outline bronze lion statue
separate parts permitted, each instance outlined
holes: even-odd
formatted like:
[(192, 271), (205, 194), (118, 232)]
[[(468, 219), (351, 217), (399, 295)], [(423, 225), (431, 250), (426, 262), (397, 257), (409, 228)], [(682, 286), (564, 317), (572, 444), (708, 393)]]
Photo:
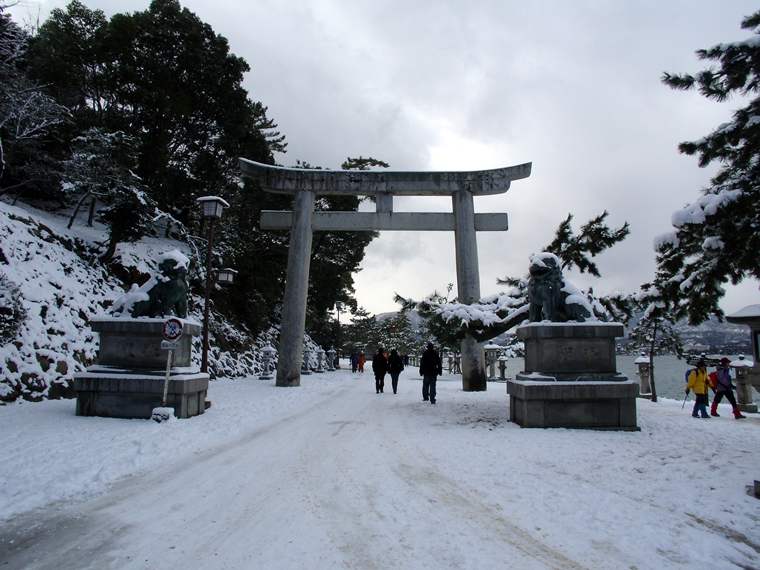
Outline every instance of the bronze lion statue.
[(534, 322), (546, 321), (557, 322), (577, 321), (582, 322), (591, 317), (591, 312), (587, 309), (588, 302), (584, 295), (573, 286), (565, 283), (558, 258), (549, 252), (531, 256), (530, 269), (530, 279), (528, 287), (529, 311), (529, 321)]
[(184, 265), (178, 263), (177, 259), (167, 256), (158, 266), (158, 270), (155, 276), (156, 282), (151, 288), (147, 290), (148, 300), (138, 302), (133, 305), (131, 313), (132, 317), (148, 317), (153, 318), (173, 314), (181, 319), (187, 317), (187, 294), (189, 287), (186, 279), (187, 269)]

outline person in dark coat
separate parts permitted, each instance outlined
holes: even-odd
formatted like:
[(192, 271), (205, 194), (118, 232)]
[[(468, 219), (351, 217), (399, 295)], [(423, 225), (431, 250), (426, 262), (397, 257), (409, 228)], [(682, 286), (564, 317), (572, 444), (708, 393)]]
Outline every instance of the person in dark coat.
[(402, 357), (397, 353), (396, 349), (393, 349), (388, 358), (388, 372), (391, 376), (392, 382), (393, 393), (397, 394), (399, 374), (403, 371), (404, 367)]
[(432, 343), (428, 343), (427, 349), (423, 354), (421, 358), (419, 373), (423, 378), (422, 394), (424, 402), (429, 400), (434, 405), (436, 402), (436, 386), (437, 376), (442, 374), (442, 362)]
[(358, 355), (355, 351), (351, 353), (350, 358), (351, 365), (352, 369), (352, 373), (356, 373), (358, 369)]
[(382, 348), (379, 348), (377, 354), (373, 355), (372, 365), (372, 369), (374, 373), (376, 385), (376, 393), (382, 393), (384, 385), (384, 377), (388, 369), (388, 364)]

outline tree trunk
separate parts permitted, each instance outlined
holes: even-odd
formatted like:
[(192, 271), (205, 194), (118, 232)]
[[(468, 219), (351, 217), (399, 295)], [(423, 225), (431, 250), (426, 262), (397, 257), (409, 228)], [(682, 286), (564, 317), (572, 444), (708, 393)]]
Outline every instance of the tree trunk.
[(71, 229), (80, 209), (81, 206), (86, 198), (90, 195), (89, 189), (80, 199), (77, 203), (76, 207), (70, 218), (67, 228)]
[(92, 200), (90, 206), (87, 225), (89, 226), (87, 227), (93, 227), (93, 223), (97, 198), (94, 194)]
[(650, 364), (649, 370), (651, 391), (652, 395), (651, 400), (653, 402), (657, 402), (657, 395), (654, 376), (654, 363), (655, 349), (657, 329), (657, 322), (655, 321), (654, 323), (652, 339), (649, 352)]
[(116, 247), (119, 241), (112, 237), (109, 241), (108, 249), (100, 258), (101, 263), (106, 263), (110, 261), (113, 257), (115, 253)]

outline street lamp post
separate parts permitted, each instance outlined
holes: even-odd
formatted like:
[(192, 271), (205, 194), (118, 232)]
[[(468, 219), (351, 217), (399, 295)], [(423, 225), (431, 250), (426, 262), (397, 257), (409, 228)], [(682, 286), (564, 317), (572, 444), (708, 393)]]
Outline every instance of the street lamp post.
[(343, 301), (336, 301), (335, 306), (337, 313), (338, 332), (337, 339), (337, 350), (338, 364), (337, 368), (340, 368), (339, 363), (341, 355), (341, 335), (340, 314), (343, 307)]
[[(216, 196), (207, 196), (196, 199), (203, 205), (203, 218), (209, 221), (209, 227), (207, 259), (205, 296), (203, 330), (203, 342), (201, 372), (208, 373), (208, 349), (209, 327), (209, 306), (211, 283), (212, 249), (213, 245), (214, 225), (217, 220), (221, 219), (222, 212), (224, 207), (229, 207), (229, 204), (221, 198)], [(231, 278), (233, 274), (228, 274)]]

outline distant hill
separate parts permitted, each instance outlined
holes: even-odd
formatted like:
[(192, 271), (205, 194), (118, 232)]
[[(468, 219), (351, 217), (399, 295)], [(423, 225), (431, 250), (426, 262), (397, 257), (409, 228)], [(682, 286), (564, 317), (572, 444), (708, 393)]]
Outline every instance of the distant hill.
[[(688, 325), (685, 321), (678, 324), (676, 328), (684, 344), (689, 346), (702, 345), (709, 347), (706, 351), (712, 354), (751, 354), (751, 340), (749, 328), (744, 325), (738, 325), (726, 322), (720, 323), (716, 317), (712, 317), (709, 321), (695, 327)], [(414, 310), (407, 313), (413, 329), (418, 330), (421, 324), (421, 318)], [(511, 334), (505, 333), (492, 340), (497, 344), (506, 344)], [(398, 312), (387, 312), (376, 315), (378, 322), (395, 316)], [(639, 320), (642, 313), (638, 313), (626, 329), (626, 334)], [(618, 345), (624, 345), (628, 338), (618, 339)]]
[[(678, 323), (675, 327), (683, 342), (687, 351), (690, 346), (701, 345), (696, 351), (704, 351), (711, 354), (751, 354), (751, 339), (749, 327), (742, 325), (738, 325), (726, 322), (720, 323), (716, 317), (711, 317), (709, 321), (703, 323), (696, 327), (690, 326), (684, 321)], [(638, 313), (631, 321), (626, 329), (626, 337), (629, 330), (638, 323), (642, 313)], [(618, 345), (624, 344), (627, 339), (618, 339)]]

